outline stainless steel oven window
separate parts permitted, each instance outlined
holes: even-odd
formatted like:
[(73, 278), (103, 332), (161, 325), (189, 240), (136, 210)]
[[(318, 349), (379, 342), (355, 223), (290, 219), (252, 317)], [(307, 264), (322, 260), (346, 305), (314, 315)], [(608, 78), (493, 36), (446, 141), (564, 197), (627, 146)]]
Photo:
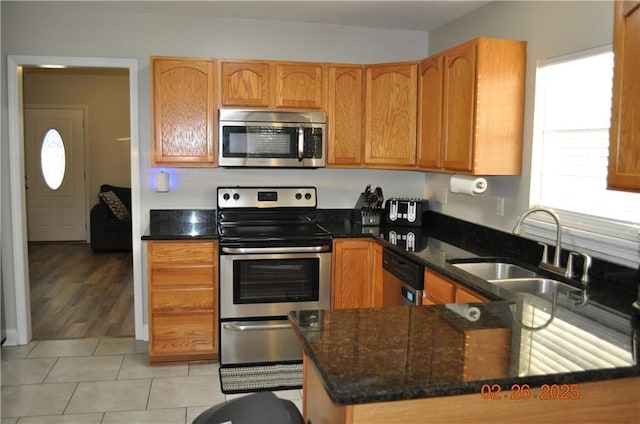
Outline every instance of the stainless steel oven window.
[(244, 254), (220, 255), (220, 310), (222, 319), (252, 317), (285, 316), (292, 310), (313, 309), (325, 309), (330, 307), (331, 295), (331, 252), (321, 253)]
[(309, 258), (295, 259), (260, 259), (246, 260), (238, 259), (234, 261), (233, 302), (238, 304), (317, 301), (319, 292), (319, 258)]

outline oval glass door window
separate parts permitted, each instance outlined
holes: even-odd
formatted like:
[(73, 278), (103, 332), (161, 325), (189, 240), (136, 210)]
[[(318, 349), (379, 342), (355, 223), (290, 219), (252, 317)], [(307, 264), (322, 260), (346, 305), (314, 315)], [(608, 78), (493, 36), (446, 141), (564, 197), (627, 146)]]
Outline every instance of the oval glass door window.
[(61, 185), (63, 181), (66, 168), (66, 158), (64, 144), (61, 134), (55, 129), (49, 129), (43, 138), (41, 150), (41, 166), (42, 172), (45, 182), (50, 189), (57, 190)]

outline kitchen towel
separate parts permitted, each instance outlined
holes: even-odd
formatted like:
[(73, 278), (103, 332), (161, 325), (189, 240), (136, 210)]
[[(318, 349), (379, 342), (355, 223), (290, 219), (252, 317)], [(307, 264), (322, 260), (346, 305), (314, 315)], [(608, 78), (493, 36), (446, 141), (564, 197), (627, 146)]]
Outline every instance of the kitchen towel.
[(483, 193), (487, 188), (488, 184), (486, 179), (482, 177), (478, 177), (463, 175), (454, 174), (450, 180), (450, 188), (452, 193), (459, 193), (473, 196), (477, 194)]

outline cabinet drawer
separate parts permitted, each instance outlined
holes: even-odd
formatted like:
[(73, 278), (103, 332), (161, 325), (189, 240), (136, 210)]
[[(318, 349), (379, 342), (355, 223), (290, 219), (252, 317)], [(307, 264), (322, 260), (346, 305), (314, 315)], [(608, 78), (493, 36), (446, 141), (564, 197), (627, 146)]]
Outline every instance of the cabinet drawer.
[(215, 242), (177, 242), (173, 241), (167, 242), (161, 242), (155, 241), (149, 244), (149, 257), (152, 263), (185, 264), (196, 264), (200, 263), (213, 264), (216, 260), (217, 251)]
[(180, 313), (154, 313), (153, 320), (151, 340), (152, 345), (150, 350), (155, 354), (163, 354), (194, 353), (206, 351), (212, 351), (216, 349), (215, 339), (214, 316), (214, 311), (206, 311), (208, 312)]
[(487, 299), (480, 295), (468, 290), (461, 287), (458, 287), (455, 294), (455, 303), (473, 303), (486, 302)]
[(448, 303), (453, 303), (455, 299), (455, 293), (456, 287), (455, 283), (437, 275), (427, 271), (425, 274), (425, 280), (424, 287), (425, 293), (428, 297), (431, 300), (437, 304)]
[(168, 265), (162, 265), (152, 264), (150, 268), (150, 280), (152, 288), (163, 287), (196, 286), (205, 286), (212, 287), (214, 283), (216, 269), (214, 265), (186, 265), (182, 266)]
[(158, 311), (162, 310), (166, 311), (185, 310), (211, 310), (215, 309), (214, 304), (214, 288), (194, 288), (192, 289), (165, 289), (153, 290), (151, 294), (151, 306), (154, 311)]

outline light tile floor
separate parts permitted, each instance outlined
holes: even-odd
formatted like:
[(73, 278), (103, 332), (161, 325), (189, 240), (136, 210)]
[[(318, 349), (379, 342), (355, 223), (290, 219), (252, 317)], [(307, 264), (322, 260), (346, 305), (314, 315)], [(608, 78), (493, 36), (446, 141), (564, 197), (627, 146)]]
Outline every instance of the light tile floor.
[[(224, 395), (220, 389), (217, 363), (150, 366), (147, 354), (147, 343), (128, 338), (91, 338), (85, 339), (34, 341), (26, 346), (1, 347), (1, 424), (25, 424), (68, 423), (88, 424), (145, 423), (170, 423), (189, 424), (203, 411), (216, 404), (241, 395)], [(279, 397), (291, 400), (302, 410), (302, 390), (274, 391)]]

